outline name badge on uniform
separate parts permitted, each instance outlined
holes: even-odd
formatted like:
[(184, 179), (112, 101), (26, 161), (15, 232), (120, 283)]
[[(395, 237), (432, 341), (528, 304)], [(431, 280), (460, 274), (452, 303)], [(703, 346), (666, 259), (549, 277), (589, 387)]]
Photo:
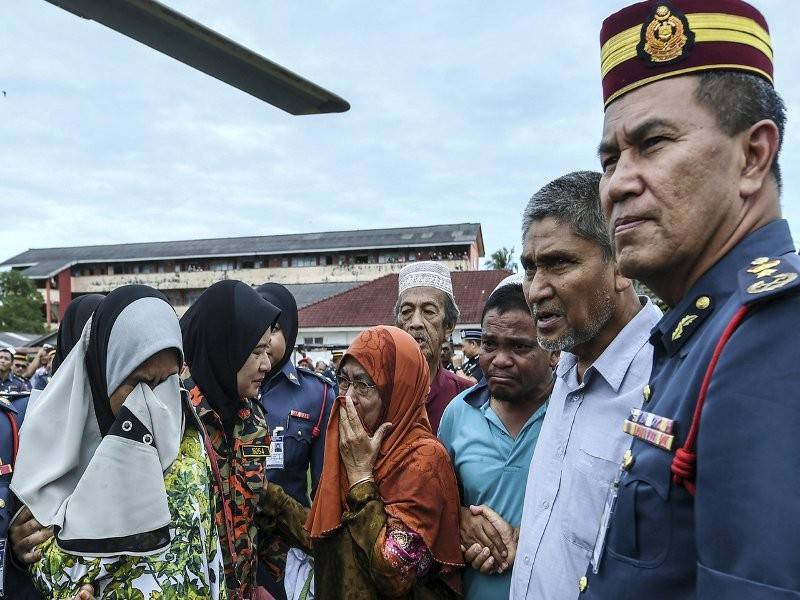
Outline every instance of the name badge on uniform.
[(281, 427), (276, 427), (272, 434), (270, 446), (270, 454), (266, 461), (265, 467), (268, 469), (284, 469), (284, 450), (283, 437), (282, 433), (284, 429)]
[(247, 445), (241, 447), (241, 453), (243, 458), (265, 458), (269, 457), (270, 453), (270, 446), (264, 445)]
[(637, 438), (650, 444), (668, 451), (672, 450), (675, 436), (626, 419), (623, 423), (623, 431)]

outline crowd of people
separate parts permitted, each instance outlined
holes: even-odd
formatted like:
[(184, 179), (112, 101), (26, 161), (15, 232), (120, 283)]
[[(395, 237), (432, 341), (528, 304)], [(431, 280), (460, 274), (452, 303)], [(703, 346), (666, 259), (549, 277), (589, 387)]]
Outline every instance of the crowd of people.
[[(411, 263), (400, 271), (394, 326), (369, 327), (329, 365), (293, 364), (298, 328), (296, 301), (282, 285), (221, 281), (207, 289), (180, 320), (161, 291), (135, 284), (72, 302), (61, 323), (55, 353), (44, 349), (31, 364), (8, 349), (0, 354), (0, 596), (19, 598), (443, 599), (771, 599), (800, 597), (797, 415), (791, 391), (800, 357), (791, 329), (800, 314), (800, 262), (780, 210), (781, 179), (778, 159), (786, 112), (773, 86), (768, 26), (759, 12), (740, 0), (647, 0), (606, 18), (601, 33), (605, 119), (598, 151), (603, 172), (578, 171), (559, 176), (535, 193), (520, 217), (523, 272), (501, 282), (484, 304), (480, 328), (463, 332), (464, 362), (454, 357), (450, 339), (460, 316), (447, 266), (430, 260)], [(655, 293), (666, 310), (635, 290), (636, 280)], [(50, 379), (40, 388), (25, 381), (35, 374)]]

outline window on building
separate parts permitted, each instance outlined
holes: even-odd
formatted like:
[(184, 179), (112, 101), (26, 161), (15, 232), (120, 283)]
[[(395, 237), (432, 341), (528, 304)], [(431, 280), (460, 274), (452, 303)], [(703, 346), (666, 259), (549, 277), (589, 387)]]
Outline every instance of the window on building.
[(290, 262), (288, 257), (283, 257), (281, 260), (281, 267), (289, 267), (289, 262)]
[(304, 346), (320, 346), (324, 345), (324, 337), (304, 337)]
[(255, 268), (255, 262), (253, 261), (243, 261), (242, 260), (240, 269), (251, 269)]
[(300, 255), (292, 258), (292, 267), (308, 267), (317, 265), (316, 256), (312, 255)]
[(368, 264), (369, 260), (369, 256), (367, 255), (356, 255), (354, 258), (354, 264)]
[(324, 261), (321, 263), (325, 265), (325, 266), (329, 266), (333, 264), (333, 256), (331, 255), (327, 255), (325, 256), (324, 257)]

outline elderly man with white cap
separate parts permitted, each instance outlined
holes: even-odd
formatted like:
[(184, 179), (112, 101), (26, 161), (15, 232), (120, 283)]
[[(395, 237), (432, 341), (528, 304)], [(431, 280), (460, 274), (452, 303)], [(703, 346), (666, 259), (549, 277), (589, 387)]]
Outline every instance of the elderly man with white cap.
[(430, 261), (420, 261), (404, 267), (399, 274), (398, 298), (395, 308), (396, 325), (407, 332), (417, 341), (430, 369), (431, 387), (427, 403), (427, 411), (433, 433), (437, 433), (440, 420), (445, 408), (457, 394), (471, 386), (473, 382), (460, 377), (441, 367), (440, 350), (443, 342), (448, 339), (456, 324), (460, 314), (454, 298), (450, 273), (447, 267), (439, 263)]

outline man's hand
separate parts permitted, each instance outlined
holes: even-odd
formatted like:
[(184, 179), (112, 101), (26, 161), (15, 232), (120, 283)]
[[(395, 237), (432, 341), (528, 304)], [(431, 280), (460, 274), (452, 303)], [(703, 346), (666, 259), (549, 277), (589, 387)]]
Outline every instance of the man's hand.
[(41, 558), (41, 553), (35, 549), (37, 545), (45, 541), (53, 536), (52, 528), (45, 528), (35, 519), (26, 505), (21, 511), (19, 515), (12, 523), (9, 529), (9, 537), (14, 554), (19, 561), (24, 564), (33, 564)]
[(392, 427), (392, 423), (385, 423), (380, 426), (373, 436), (369, 436), (360, 419), (351, 398), (345, 397), (345, 406), (339, 408), (339, 431), (340, 435), (339, 446), (340, 453), (350, 484), (373, 475), (373, 467), (378, 455), (382, 442)]
[(474, 516), (483, 516), (499, 535), (502, 543), (507, 550), (507, 554), (501, 562), (487, 547), (477, 543), (467, 546), (464, 554), (465, 562), (475, 569), (484, 574), (501, 574), (513, 565), (516, 554), (519, 531), (505, 521), (494, 511), (484, 505), (479, 506), (471, 506), (469, 512)]
[[(483, 514), (474, 514), (470, 508), (460, 507), (460, 529), (462, 549), (467, 551), (478, 545), (480, 551), (486, 550), (486, 557), (492, 556), (492, 565), (503, 570), (507, 568), (508, 549), (502, 535), (490, 521)], [(468, 563), (473, 562), (469, 559)]]

